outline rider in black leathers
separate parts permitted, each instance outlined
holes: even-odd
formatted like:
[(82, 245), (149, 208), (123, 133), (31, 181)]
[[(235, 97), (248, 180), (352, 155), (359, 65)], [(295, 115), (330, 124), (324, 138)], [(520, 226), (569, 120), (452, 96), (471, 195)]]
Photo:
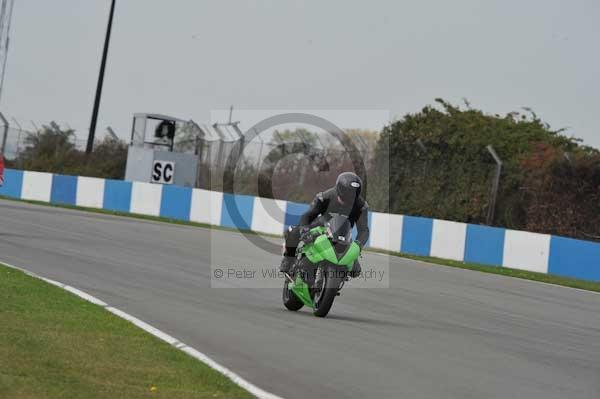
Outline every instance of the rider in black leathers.
[[(284, 256), (279, 270), (287, 273), (294, 264), (297, 247), (303, 235), (307, 232), (309, 228), (318, 225), (322, 225), (330, 218), (330, 214), (335, 213), (347, 216), (352, 226), (357, 225), (357, 236), (355, 241), (362, 249), (369, 237), (368, 216), (368, 204), (360, 195), (363, 183), (359, 176), (351, 172), (344, 172), (338, 176), (335, 186), (323, 192), (318, 193), (310, 204), (310, 208), (301, 217), (299, 226), (290, 226), (285, 235), (285, 247)], [(360, 275), (360, 263), (356, 261), (350, 274), (352, 278)]]

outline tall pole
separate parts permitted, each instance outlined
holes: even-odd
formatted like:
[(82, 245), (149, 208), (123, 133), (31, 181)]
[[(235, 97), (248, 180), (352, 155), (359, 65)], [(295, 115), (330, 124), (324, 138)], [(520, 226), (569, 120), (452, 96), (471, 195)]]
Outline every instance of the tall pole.
[(104, 45), (103, 53), (100, 68), (94, 104), (86, 149), (86, 153), (89, 154), (92, 152), (93, 148), (98, 112), (100, 103), (103, 84), (106, 62), (110, 39), (115, 5), (115, 0), (111, 0), (111, 6)]
[(495, 216), (496, 206), (497, 199), (500, 181), (502, 171), (503, 163), (498, 155), (492, 145), (488, 145), (486, 148), (491, 155), (494, 159), (496, 163), (496, 168), (495, 175), (492, 182), (491, 196), (488, 211), (487, 221), (487, 225), (492, 225)]
[[(1, 16), (2, 25), (0, 29), (0, 40), (4, 40), (3, 57), (3, 61), (2, 70), (0, 78), (0, 100), (4, 85), (4, 81), (8, 56), (9, 45), (10, 37), (9, 38), (11, 26), (12, 16), (14, 5), (14, 0), (10, 0), (9, 8), (7, 11), (5, 8), (7, 3), (3, 2), (2, 9), (2, 18)], [(4, 28), (4, 23), (8, 24), (5, 30)], [(5, 37), (2, 39), (2, 33), (5, 33)], [(9, 21), (5, 22), (6, 17)], [(5, 14), (8, 10), (8, 15)]]

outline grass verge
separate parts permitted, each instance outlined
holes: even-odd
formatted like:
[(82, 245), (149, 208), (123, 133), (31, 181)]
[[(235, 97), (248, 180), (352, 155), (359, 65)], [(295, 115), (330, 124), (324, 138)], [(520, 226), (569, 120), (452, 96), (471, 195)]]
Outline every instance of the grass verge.
[[(381, 253), (429, 263), (439, 265), (459, 268), (524, 279), (585, 290), (591, 291), (600, 292), (600, 283), (552, 275), (502, 267), (475, 264), (431, 257), (410, 255), (399, 252), (369, 248), (365, 251)], [(46, 202), (24, 200), (1, 196), (0, 199), (4, 199), (19, 202), (25, 202), (40, 205), (87, 211), (92, 212), (140, 219), (161, 222), (229, 231), (238, 232), (240, 231), (237, 229), (194, 222), (185, 221), (160, 217), (112, 211), (102, 209), (81, 207), (77, 206), (46, 203)], [(277, 235), (256, 232), (248, 230), (243, 230), (245, 234), (255, 234), (273, 237), (282, 237)]]
[(19, 271), (0, 265), (0, 397), (17, 399), (48, 398), (206, 398), (250, 398), (250, 394), (236, 385), (226, 377), (193, 358), (96, 305), (83, 300), (68, 292)]

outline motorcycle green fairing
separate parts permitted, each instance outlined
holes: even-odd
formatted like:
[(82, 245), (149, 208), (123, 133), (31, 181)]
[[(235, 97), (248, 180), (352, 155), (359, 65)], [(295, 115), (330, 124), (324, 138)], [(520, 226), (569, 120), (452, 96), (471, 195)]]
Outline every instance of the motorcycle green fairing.
[[(300, 254), (305, 256), (311, 263), (316, 264), (325, 261), (334, 265), (346, 267), (350, 271), (352, 270), (354, 263), (360, 255), (361, 251), (359, 245), (355, 242), (351, 243), (346, 251), (338, 257), (331, 241), (327, 236), (325, 227), (319, 226), (310, 230), (311, 234), (317, 236), (314, 241), (301, 247)], [(305, 305), (315, 308), (310, 294), (310, 286), (304, 282), (299, 273), (294, 282), (289, 282), (288, 287)]]

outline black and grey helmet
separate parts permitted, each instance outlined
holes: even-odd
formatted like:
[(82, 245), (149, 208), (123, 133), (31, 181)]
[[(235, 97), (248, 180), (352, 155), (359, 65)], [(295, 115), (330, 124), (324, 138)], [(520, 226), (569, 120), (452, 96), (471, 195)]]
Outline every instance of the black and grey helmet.
[(359, 176), (354, 173), (350, 172), (345, 172), (340, 174), (337, 178), (336, 183), (336, 192), (338, 196), (344, 203), (349, 204), (353, 204), (356, 199), (360, 194), (362, 189), (362, 181)]

